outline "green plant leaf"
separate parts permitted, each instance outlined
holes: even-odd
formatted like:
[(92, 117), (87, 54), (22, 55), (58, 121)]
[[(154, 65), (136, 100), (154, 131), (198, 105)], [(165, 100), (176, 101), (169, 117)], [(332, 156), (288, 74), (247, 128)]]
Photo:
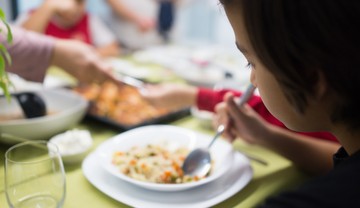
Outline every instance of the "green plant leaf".
[[(1, 53), (0, 60), (0, 69), (5, 69), (5, 62), (3, 57)], [(5, 74), (6, 73), (5, 70), (0, 70), (0, 77), (1, 79), (0, 80), (3, 81)]]
[(7, 42), (11, 44), (12, 42), (12, 38), (13, 40), (12, 36), (13, 38), (12, 33), (12, 32), (9, 25), (6, 23), (5, 23), (7, 30)]
[(11, 100), (10, 91), (9, 93), (8, 87), (6, 82), (0, 81), (0, 88), (2, 88), (5, 96), (9, 102)]
[(5, 14), (1, 8), (0, 9), (0, 19), (1, 19), (5, 20), (6, 18)]
[[(0, 18), (2, 22), (3, 22), (7, 29), (7, 42), (11, 44), (12, 42), (12, 40), (13, 38), (11, 29), (9, 25), (6, 21), (6, 20)], [(0, 32), (3, 33), (2, 29)]]
[(7, 50), (5, 46), (4, 45), (0, 45), (0, 49), (1, 55), (5, 57), (7, 64), (10, 65), (12, 64), (12, 61), (10, 55)]
[[(9, 86), (11, 86), (12, 85), (7, 73), (6, 72), (6, 65), (7, 67), (6, 61), (10, 66), (11, 62), (11, 58), (6, 48), (3, 43), (0, 43), (0, 88), (4, 93), (7, 98), (9, 102), (11, 98), (9, 91)], [(13, 38), (10, 26), (9, 25), (6, 21), (6, 17), (5, 14), (1, 8), (0, 9), (0, 20), (5, 26), (7, 30), (6, 33), (7, 33), (6, 38), (7, 43), (11, 44)], [(0, 35), (2, 35), (6, 32), (2, 29), (0, 29)]]

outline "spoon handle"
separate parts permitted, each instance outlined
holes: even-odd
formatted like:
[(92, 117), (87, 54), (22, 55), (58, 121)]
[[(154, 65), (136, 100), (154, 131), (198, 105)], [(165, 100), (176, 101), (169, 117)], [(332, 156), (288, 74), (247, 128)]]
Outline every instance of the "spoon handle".
[[(242, 95), (238, 101), (236, 101), (237, 105), (240, 107), (244, 104), (250, 99), (254, 92), (256, 88), (254, 85), (250, 84), (249, 85), (246, 90)], [(225, 125), (219, 125), (216, 131), (216, 133), (214, 137), (208, 146), (208, 148), (210, 148), (218, 137), (223, 133), (225, 129)]]
[(246, 103), (252, 96), (256, 88), (253, 84), (250, 83), (246, 90), (245, 91), (242, 95), (239, 100), (235, 101), (238, 106), (240, 107)]
[(212, 146), (216, 139), (224, 132), (225, 128), (225, 126), (223, 125), (219, 125), (217, 129), (216, 133), (214, 137), (208, 146), (208, 149)]

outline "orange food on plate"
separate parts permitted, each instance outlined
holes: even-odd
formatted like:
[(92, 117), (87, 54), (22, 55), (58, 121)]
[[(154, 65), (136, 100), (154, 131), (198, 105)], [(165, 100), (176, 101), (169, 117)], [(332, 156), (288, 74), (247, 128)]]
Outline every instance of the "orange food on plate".
[(106, 82), (102, 84), (93, 84), (86, 86), (78, 87), (73, 89), (91, 102), (90, 114), (107, 118), (121, 124), (130, 126), (132, 125), (136, 125), (145, 121), (160, 117), (160, 116), (168, 114), (170, 111), (166, 109), (156, 107), (144, 100), (136, 88), (129, 86), (125, 85), (119, 86), (110, 82)]

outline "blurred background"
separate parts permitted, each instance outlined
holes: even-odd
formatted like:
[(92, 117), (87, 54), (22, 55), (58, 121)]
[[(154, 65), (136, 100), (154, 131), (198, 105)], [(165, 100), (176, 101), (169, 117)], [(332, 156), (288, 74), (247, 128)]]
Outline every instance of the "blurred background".
[[(176, 33), (174, 36), (174, 42), (197, 44), (220, 44), (230, 48), (231, 49), (235, 49), (234, 42), (234, 36), (229, 23), (226, 18), (226, 16), (218, 2), (218, 0), (182, 0), (176, 12)], [(20, 14), (29, 10), (37, 7), (41, 4), (43, 0), (0, 0), (0, 7), (4, 9), (8, 20), (14, 20)], [(104, 13), (108, 13), (109, 11), (108, 5), (105, 4), (103, 0), (87, 0), (87, 7), (88, 11), (101, 17)]]
[[(246, 68), (247, 62), (235, 45), (235, 40), (233, 32), (222, 7), (217, 0), (175, 0), (172, 25), (168, 33), (170, 37), (168, 41), (161, 41), (160, 44), (146, 45), (146, 42), (152, 42), (146, 40), (140, 36), (133, 36), (132, 33), (125, 33), (124, 30), (119, 32), (120, 28), (124, 28), (130, 25), (122, 24), (120, 26), (116, 25), (123, 20), (115, 15), (108, 1), (100, 0), (85, 0), (85, 6), (87, 12), (103, 21), (108, 28), (114, 33), (120, 44), (126, 44), (132, 42), (130, 45), (138, 45), (135, 47), (122, 47), (127, 54), (131, 53), (137, 63), (155, 63), (171, 70), (191, 84), (200, 86), (213, 87), (217, 84), (218, 86), (242, 89), (248, 84), (250, 71)], [(5, 12), (10, 23), (18, 24), (22, 16), (30, 13), (42, 4), (44, 0), (0, 0), (0, 5)], [(143, 79), (146, 74), (142, 67), (137, 67), (137, 70), (133, 70), (133, 63), (129, 63), (119, 59), (111, 59), (112, 63), (121, 73)], [(149, 7), (152, 5), (160, 5), (161, 0), (138, 0), (136, 4), (132, 5), (133, 11), (141, 14), (152, 13), (160, 13), (160, 7)], [(128, 4), (133, 4), (132, 0), (123, 0)], [(225, 84), (229, 86), (223, 86)]]

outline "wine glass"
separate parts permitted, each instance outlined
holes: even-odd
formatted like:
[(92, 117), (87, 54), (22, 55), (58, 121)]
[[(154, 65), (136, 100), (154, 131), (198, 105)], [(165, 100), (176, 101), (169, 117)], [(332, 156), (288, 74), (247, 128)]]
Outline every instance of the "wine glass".
[(12, 146), (5, 154), (5, 187), (7, 200), (10, 207), (13, 208), (60, 208), (64, 204), (66, 185), (64, 168), (58, 148), (55, 144), (45, 141), (28, 141)]

